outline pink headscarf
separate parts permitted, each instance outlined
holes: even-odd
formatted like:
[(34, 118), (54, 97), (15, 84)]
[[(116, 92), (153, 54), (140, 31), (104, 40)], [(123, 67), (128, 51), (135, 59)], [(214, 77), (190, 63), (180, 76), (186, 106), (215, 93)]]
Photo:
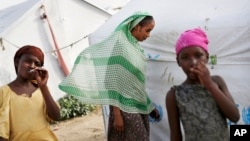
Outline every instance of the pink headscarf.
[(198, 46), (202, 48), (207, 52), (208, 52), (208, 43), (209, 43), (206, 33), (200, 28), (195, 28), (193, 29), (187, 30), (181, 34), (177, 41), (175, 46), (176, 48), (176, 54), (178, 55), (180, 51), (184, 48), (191, 46)]

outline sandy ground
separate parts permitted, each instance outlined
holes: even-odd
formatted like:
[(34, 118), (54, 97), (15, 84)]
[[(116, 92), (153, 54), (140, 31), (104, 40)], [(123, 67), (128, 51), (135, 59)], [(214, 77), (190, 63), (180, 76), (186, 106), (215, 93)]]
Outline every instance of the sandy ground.
[(52, 129), (60, 141), (106, 141), (103, 119), (101, 107), (98, 107), (96, 110), (90, 113), (89, 113), (85, 116), (79, 117), (65, 121), (60, 122), (51, 126)]

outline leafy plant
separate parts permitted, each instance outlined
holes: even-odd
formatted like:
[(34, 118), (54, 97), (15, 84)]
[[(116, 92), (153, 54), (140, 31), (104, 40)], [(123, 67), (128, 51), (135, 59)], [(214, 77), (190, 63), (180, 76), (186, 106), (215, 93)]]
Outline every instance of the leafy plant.
[(61, 120), (66, 120), (71, 118), (80, 116), (85, 115), (89, 112), (93, 111), (96, 107), (96, 106), (88, 104), (84, 104), (74, 97), (70, 95), (66, 95), (58, 100), (60, 107)]

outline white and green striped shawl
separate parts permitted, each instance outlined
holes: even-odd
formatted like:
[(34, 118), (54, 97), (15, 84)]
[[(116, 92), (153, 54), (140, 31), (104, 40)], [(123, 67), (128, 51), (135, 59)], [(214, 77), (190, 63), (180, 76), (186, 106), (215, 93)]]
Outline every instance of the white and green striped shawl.
[(138, 17), (141, 21), (148, 14), (141, 12), (137, 13), (123, 21), (109, 37), (102, 41), (89, 47), (82, 51), (76, 59), (71, 73), (59, 84), (59, 88), (66, 93), (74, 96), (81, 101), (87, 104), (92, 104), (111, 105), (119, 107), (123, 111), (131, 113), (141, 113), (146, 114), (152, 111), (153, 107), (151, 101), (146, 93), (145, 88), (146, 61), (143, 50), (136, 39), (131, 35), (130, 29), (138, 23)]

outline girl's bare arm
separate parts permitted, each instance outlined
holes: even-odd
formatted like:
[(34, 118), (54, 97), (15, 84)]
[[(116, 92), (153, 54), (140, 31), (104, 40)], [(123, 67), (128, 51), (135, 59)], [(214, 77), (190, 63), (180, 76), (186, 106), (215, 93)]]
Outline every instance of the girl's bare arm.
[(169, 124), (170, 130), (170, 137), (171, 141), (182, 141), (182, 137), (180, 125), (179, 116), (176, 102), (175, 97), (175, 91), (176, 90), (172, 89), (167, 93), (166, 100), (166, 106), (168, 117)]

